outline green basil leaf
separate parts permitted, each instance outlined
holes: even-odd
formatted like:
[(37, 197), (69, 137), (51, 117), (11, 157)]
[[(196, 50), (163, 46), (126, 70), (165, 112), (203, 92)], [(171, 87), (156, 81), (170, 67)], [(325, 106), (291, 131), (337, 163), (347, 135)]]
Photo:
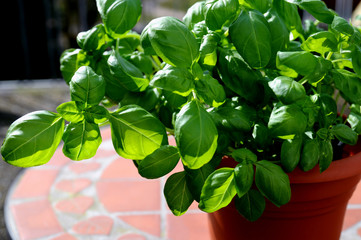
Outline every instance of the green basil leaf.
[(123, 107), (122, 107), (116, 112), (111, 114), (109, 118), (113, 145), (117, 153), (121, 156), (128, 159), (140, 160), (152, 153), (162, 145), (167, 145), (168, 141), (167, 135), (164, 127), (160, 121), (147, 111), (136, 105), (128, 105)]
[(189, 29), (193, 29), (193, 26), (197, 23), (202, 21), (205, 20), (204, 15), (204, 5), (205, 1), (199, 1), (195, 3), (189, 8), (188, 9), (184, 17), (183, 16), (183, 21), (185, 24)]
[(96, 74), (93, 69), (87, 66), (83, 66), (78, 69), (70, 82), (70, 93), (72, 101), (76, 101), (85, 103), (87, 105), (98, 105), (103, 98), (105, 94), (105, 82), (102, 76)]
[(151, 86), (163, 89), (186, 97), (191, 93), (192, 89), (194, 89), (193, 76), (187, 69), (177, 67), (169, 66), (161, 70), (160, 70), (155, 74), (150, 83)]
[(250, 130), (252, 122), (251, 124), (250, 116), (241, 110), (232, 108), (233, 107), (224, 107), (216, 110), (216, 114), (220, 117), (221, 121), (221, 127), (228, 131), (234, 131), (236, 130), (245, 132)]
[(129, 60), (133, 65), (140, 69), (143, 73), (148, 74), (152, 74), (153, 72), (153, 65), (151, 57), (148, 55), (146, 55), (142, 52), (135, 52), (130, 55)]
[(59, 105), (56, 110), (57, 110), (58, 113), (67, 121), (75, 123), (82, 121), (84, 119), (84, 115), (79, 108), (78, 104), (76, 102), (72, 101), (70, 102), (66, 102)]
[(308, 171), (312, 169), (316, 166), (319, 161), (320, 153), (319, 140), (317, 139), (306, 139), (304, 143), (302, 149), (301, 157), (299, 167), (304, 171)]
[(107, 43), (107, 39), (104, 26), (103, 24), (98, 24), (89, 30), (84, 32), (80, 32), (77, 36), (77, 42), (80, 47), (81, 48), (86, 51), (94, 51), (98, 50)]
[(93, 123), (98, 124), (105, 122), (107, 119), (108, 121), (108, 110), (103, 107), (98, 105), (90, 108), (86, 108), (84, 112), (85, 116), (85, 118), (89, 123)]
[(318, 0), (286, 0), (289, 2), (299, 5), (300, 7), (308, 12), (314, 17), (318, 20), (327, 24), (331, 24), (335, 15), (335, 13), (329, 9), (328, 9), (324, 1)]
[(316, 99), (316, 103), (320, 108), (318, 119), (319, 123), (320, 123), (321, 127), (327, 128), (336, 120), (337, 114), (337, 105), (334, 99), (329, 95), (325, 94), (320, 94), (322, 95), (315, 95), (314, 98)]
[(273, 108), (268, 124), (268, 128), (269, 128), (272, 135), (275, 136), (281, 137), (304, 133), (307, 126), (307, 119), (303, 112), (301, 111), (299, 107), (292, 105), (283, 105), (281, 106), (277, 106)]
[(288, 52), (281, 52), (281, 51), (277, 53), (277, 57), (276, 61), (277, 67), (281, 70), (281, 74), (289, 77), (293, 77), (294, 78), (298, 76), (298, 74), (305, 76), (313, 72), (315, 68), (317, 65), (317, 59), (312, 53), (304, 51)]
[(208, 66), (212, 67), (216, 65), (217, 61), (217, 45), (219, 41), (219, 38), (214, 34), (207, 34), (203, 36), (202, 41), (200, 47), (200, 59), (199, 63), (203, 65), (204, 66)]
[[(317, 83), (325, 78), (328, 73), (333, 67), (333, 66), (332, 62), (322, 57), (316, 57), (317, 61), (317, 64), (313, 71), (314, 72), (311, 72), (302, 79), (302, 81), (307, 81), (313, 85), (313, 86), (317, 86)], [(328, 85), (324, 85), (322, 86), (326, 86)]]
[(204, 35), (208, 34), (209, 32), (209, 31), (206, 25), (205, 20), (202, 21), (195, 24), (194, 25), (191, 31), (192, 31), (192, 32), (196, 38), (196, 39), (200, 41)]
[(159, 57), (161, 57), (163, 61), (173, 66), (187, 68), (191, 67), (193, 63), (197, 61), (199, 57), (199, 46), (197, 41), (191, 31), (185, 26), (183, 22), (173, 17), (161, 17), (151, 21), (143, 31), (142, 34), (142, 41), (149, 41), (152, 47)]
[[(240, 14), (236, 21), (230, 26), (229, 31), (229, 35), (233, 43), (237, 50), (244, 59), (251, 67), (256, 68), (260, 68), (265, 67), (268, 63), (271, 57), (271, 41), (272, 39), (267, 20), (265, 18), (260, 12), (252, 10), (248, 11), (243, 10)], [(250, 48), (253, 51), (249, 51)]]
[(238, 162), (243, 163), (255, 163), (257, 160), (257, 155), (256, 155), (251, 151), (249, 149), (243, 148), (239, 148), (241, 149), (236, 149), (236, 150), (232, 152), (231, 156)]
[(187, 185), (189, 189), (192, 193), (194, 199), (198, 202), (200, 201), (201, 192), (207, 178), (214, 170), (214, 167), (212, 166), (212, 162), (210, 162), (198, 169), (190, 169), (186, 167), (185, 166), (185, 170), (187, 174)]
[(66, 83), (68, 84), (78, 68), (77, 69), (77, 64), (78, 54), (80, 51), (80, 49), (66, 49), (62, 54), (60, 58), (60, 70), (63, 77)]
[(300, 160), (302, 143), (303, 143), (302, 137), (299, 136), (301, 135), (297, 135), (292, 139), (287, 139), (282, 143), (281, 150), (281, 154), (280, 156), (281, 160), (281, 164), (283, 168), (286, 172), (291, 172), (295, 169), (298, 164)]
[(148, 87), (149, 83), (148, 79), (143, 78), (142, 72), (132, 64), (126, 60), (117, 52), (113, 51), (107, 61), (110, 69), (111, 74), (118, 80), (117, 84), (118, 83), (128, 90), (134, 92), (139, 92), (143, 91)]
[(323, 32), (318, 32), (311, 35), (306, 39), (306, 41), (301, 44), (301, 48), (306, 51), (319, 53), (324, 56), (326, 52), (333, 52), (337, 51), (338, 41), (333, 33), (326, 31), (321, 31)]
[(240, 198), (246, 194), (250, 189), (252, 186), (254, 178), (254, 169), (252, 164), (246, 163), (239, 163), (234, 169), (235, 180), (237, 193), (238, 197)]
[(158, 90), (154, 88), (148, 87), (145, 91), (141, 92), (129, 92), (124, 95), (124, 97), (120, 103), (121, 106), (135, 104), (143, 108), (148, 111), (155, 109), (156, 105), (159, 103), (160, 99), (160, 94)]
[(164, 176), (172, 171), (176, 166), (179, 161), (180, 157), (178, 150), (175, 146), (165, 145), (156, 150), (151, 154), (144, 158), (140, 163), (138, 167), (138, 171), (141, 176), (149, 179), (153, 179), (158, 178)]
[(356, 74), (352, 73), (349, 71), (341, 69), (336, 69), (338, 70), (331, 70), (331, 72), (336, 88), (340, 90), (342, 97), (348, 102), (361, 105), (361, 95), (359, 94), (361, 91), (361, 83), (360, 79)]
[(140, 44), (140, 36), (138, 33), (131, 31), (129, 31), (129, 32), (116, 40), (118, 45), (117, 53), (118, 51), (120, 55), (132, 54), (133, 52), (137, 50), (137, 48)]
[(334, 126), (333, 126), (331, 130), (332, 134), (337, 137), (337, 139), (346, 144), (351, 145), (355, 145), (357, 142), (358, 138), (358, 134), (349, 127), (344, 124), (338, 124)]
[(255, 103), (261, 102), (263, 100), (261, 96), (265, 94), (262, 94), (263, 87), (260, 83), (260, 79), (262, 79), (262, 76), (259, 71), (251, 69), (244, 61), (238, 53), (234, 51), (227, 51), (222, 49), (220, 52), (217, 64), (217, 67), (222, 81), (225, 85), (227, 87), (248, 101)]
[(142, 9), (142, 5), (140, 0), (96, 0), (97, 7), (103, 22), (107, 31), (112, 37), (116, 38), (128, 31), (134, 27), (138, 21), (141, 15)]
[(196, 92), (198, 97), (204, 101), (207, 104), (214, 107), (218, 107), (224, 103), (226, 99), (226, 94), (223, 87), (218, 81), (218, 80), (214, 79), (211, 75), (207, 74), (208, 75), (204, 75), (200, 80), (195, 81), (195, 86)]
[(337, 16), (335, 16), (331, 25), (331, 29), (335, 30), (338, 32), (343, 34), (347, 36), (351, 36), (354, 34), (354, 30), (352, 26), (348, 23), (348, 21), (341, 17)]
[(272, 81), (268, 83), (270, 87), (280, 101), (284, 104), (291, 104), (306, 97), (306, 93), (305, 89), (302, 84), (299, 83), (295, 81), (291, 78), (285, 76), (281, 76), (276, 78)]
[(231, 202), (233, 198), (237, 193), (236, 186), (234, 178), (234, 172), (232, 168), (222, 168), (215, 171), (207, 178), (202, 191), (199, 204), (199, 208), (203, 211), (210, 213), (210, 212), (214, 212), (226, 206)]
[(249, 5), (250, 7), (251, 8), (259, 11), (264, 14), (265, 13), (268, 11), (271, 6), (272, 1), (268, 0), (240, 0), (241, 2), (246, 3), (245, 5), (243, 4), (245, 6)]
[(163, 90), (162, 92), (164, 97), (166, 100), (169, 106), (173, 109), (181, 109), (187, 102), (187, 98), (179, 95), (172, 92), (167, 91)]
[(260, 192), (256, 190), (252, 189), (249, 191), (244, 195), (240, 198), (236, 197), (235, 204), (236, 207), (238, 212), (248, 220), (252, 222), (253, 222), (260, 218), (264, 211), (266, 203), (264, 198)]
[(76, 123), (70, 123), (66, 128), (64, 133), (63, 138), (64, 143), (63, 150), (64, 155), (73, 160), (79, 161), (80, 160), (88, 159), (92, 157), (96, 154), (98, 148), (102, 141), (99, 128), (97, 124), (89, 123), (86, 121)]
[(321, 173), (328, 168), (331, 163), (333, 159), (333, 148), (330, 140), (321, 140), (320, 142), (319, 140), (320, 154), (319, 163), (320, 171)]
[(270, 63), (275, 66), (275, 55), (276, 57), (278, 51), (284, 51), (288, 46), (290, 41), (289, 38), (290, 33), (285, 23), (274, 8), (271, 8), (265, 15), (266, 18), (268, 22), (271, 35), (272, 39), (271, 44), (271, 56)]
[(281, 167), (266, 160), (263, 160), (256, 163), (256, 168), (255, 181), (257, 187), (264, 196), (268, 198), (271, 202), (277, 206), (280, 206), (288, 203), (291, 197), (291, 191), (289, 179), (286, 173), (282, 169)]
[(352, 52), (352, 65), (354, 70), (361, 79), (361, 47), (357, 45), (355, 45), (355, 49)]
[(216, 127), (210, 115), (197, 100), (193, 100), (184, 106), (178, 114), (175, 123), (175, 139), (184, 165), (191, 169), (196, 169), (201, 167), (211, 160), (216, 150), (218, 134)]
[(254, 140), (258, 147), (262, 147), (262, 148), (270, 144), (270, 136), (269, 130), (265, 125), (261, 124), (255, 124), (253, 130), (252, 135), (254, 139)]
[(60, 115), (46, 111), (37, 111), (25, 115), (12, 123), (8, 130), (1, 148), (1, 155), (6, 162), (15, 166), (24, 167), (29, 167), (41, 165), (46, 163), (51, 159), (61, 140), (64, 129), (64, 121)]
[(273, 0), (273, 6), (276, 10), (280, 17), (282, 18), (286, 25), (289, 31), (292, 32), (294, 38), (298, 38), (298, 35), (303, 34), (303, 28), (302, 23), (298, 10), (297, 6), (287, 2), (284, 0)]
[(354, 105), (353, 103), (350, 108), (351, 110), (349, 115), (347, 119), (347, 120), (351, 127), (357, 134), (361, 134), (361, 109), (359, 105)]
[(188, 209), (194, 200), (190, 191), (187, 186), (186, 178), (186, 174), (183, 170), (183, 172), (179, 172), (172, 175), (168, 178), (165, 184), (164, 189), (164, 193), (168, 206), (174, 215), (179, 216), (185, 213)]
[(239, 1), (237, 0), (207, 0), (204, 5), (204, 9), (205, 21), (209, 29), (214, 31), (217, 30), (221, 30), (224, 26), (227, 27), (234, 21), (237, 16), (239, 7)]

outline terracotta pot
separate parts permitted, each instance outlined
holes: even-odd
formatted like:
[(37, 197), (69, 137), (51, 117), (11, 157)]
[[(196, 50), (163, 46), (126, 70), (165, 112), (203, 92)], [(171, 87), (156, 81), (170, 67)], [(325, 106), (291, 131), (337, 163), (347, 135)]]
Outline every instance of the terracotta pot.
[[(348, 201), (355, 189), (361, 177), (361, 153), (353, 154), (361, 150), (361, 143), (353, 147), (345, 146), (345, 158), (333, 162), (327, 170), (320, 174), (318, 167), (308, 172), (304, 172), (298, 169), (289, 174), (291, 185), (292, 195), (289, 203), (279, 208), (275, 206), (271, 203), (267, 201), (265, 211), (261, 218), (254, 222), (249, 222), (239, 214), (232, 203), (229, 206), (209, 215), (210, 223), (212, 227), (211, 231), (212, 239), (221, 240), (236, 240), (240, 239), (251, 240), (270, 240), (274, 239), (281, 240), (339, 240), (342, 229), (343, 221)], [(224, 163), (229, 166), (230, 159), (225, 159), (228, 163)]]

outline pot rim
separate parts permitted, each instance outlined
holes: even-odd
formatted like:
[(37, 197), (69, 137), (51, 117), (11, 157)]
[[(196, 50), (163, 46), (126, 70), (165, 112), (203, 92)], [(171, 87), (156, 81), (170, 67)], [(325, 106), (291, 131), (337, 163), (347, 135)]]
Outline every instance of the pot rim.
[(305, 183), (326, 182), (339, 180), (349, 178), (361, 174), (361, 142), (359, 141), (357, 145), (353, 146), (346, 145), (344, 151), (347, 156), (339, 160), (332, 161), (329, 167), (324, 172), (320, 173), (319, 165), (318, 165), (309, 171), (305, 172), (298, 167), (293, 171), (288, 174), (291, 183), (294, 184), (301, 183)]

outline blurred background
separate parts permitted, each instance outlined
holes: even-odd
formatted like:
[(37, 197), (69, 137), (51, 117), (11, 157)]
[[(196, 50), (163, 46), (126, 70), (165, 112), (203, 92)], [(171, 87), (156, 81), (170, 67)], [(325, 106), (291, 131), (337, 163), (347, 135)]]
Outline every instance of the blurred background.
[[(69, 100), (69, 90), (62, 78), (59, 68), (59, 58), (64, 50), (70, 48), (77, 48), (76, 37), (80, 31), (86, 31), (100, 22), (95, 0), (11, 0), (2, 2), (1, 7), (2, 13), (0, 17), (1, 21), (0, 54), (1, 60), (0, 89), (0, 145), (10, 124), (19, 117), (29, 112), (42, 109), (54, 111), (59, 104)], [(140, 33), (144, 27), (151, 19), (161, 16), (172, 16), (182, 19), (186, 10), (198, 0), (142, 0), (143, 8), (142, 16), (134, 30)], [(21, 169), (11, 166), (0, 160), (0, 239), (8, 239), (3, 213), (3, 207), (6, 197), (7, 190)], [(326, 0), (328, 7), (333, 8), (340, 16), (350, 19), (361, 13), (361, 4), (359, 0)], [(361, 24), (360, 20), (354, 23)]]

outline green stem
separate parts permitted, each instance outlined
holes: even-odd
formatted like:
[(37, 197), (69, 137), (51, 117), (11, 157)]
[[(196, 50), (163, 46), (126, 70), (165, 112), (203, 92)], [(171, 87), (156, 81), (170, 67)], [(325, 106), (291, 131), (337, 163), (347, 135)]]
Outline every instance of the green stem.
[(159, 59), (158, 57), (153, 55), (152, 58), (157, 65), (160, 70), (161, 68), (161, 64), (162, 64)]
[(330, 60), (333, 54), (333, 52), (329, 52), (326, 58), (328, 60)]
[(343, 116), (345, 109), (348, 103), (345, 101), (341, 109), (340, 114), (341, 118)]
[(166, 127), (166, 131), (170, 134), (168, 135), (174, 135), (174, 129), (171, 129)]
[(193, 88), (192, 93), (193, 99), (198, 99), (194, 89)]

